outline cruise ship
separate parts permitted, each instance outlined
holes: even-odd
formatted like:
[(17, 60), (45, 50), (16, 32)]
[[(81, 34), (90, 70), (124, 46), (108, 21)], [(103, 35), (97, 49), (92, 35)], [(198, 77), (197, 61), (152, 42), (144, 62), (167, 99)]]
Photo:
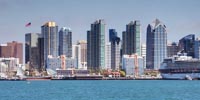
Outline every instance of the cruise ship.
[(185, 56), (185, 54), (181, 54), (168, 58), (164, 59), (163, 63), (161, 64), (161, 68), (159, 70), (163, 79), (186, 79), (191, 80), (196, 79), (200, 79), (200, 61), (199, 59), (195, 59), (189, 56)]

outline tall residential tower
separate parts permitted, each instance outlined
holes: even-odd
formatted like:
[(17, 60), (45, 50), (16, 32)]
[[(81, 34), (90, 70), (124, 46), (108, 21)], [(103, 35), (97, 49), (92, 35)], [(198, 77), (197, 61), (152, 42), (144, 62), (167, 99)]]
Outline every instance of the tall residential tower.
[(88, 42), (87, 49), (87, 61), (88, 69), (91, 70), (97, 71), (103, 69), (105, 69), (105, 25), (104, 20), (100, 19), (101, 20), (98, 20), (91, 24), (91, 30), (89, 31), (87, 31), (87, 44)]
[(137, 53), (137, 55), (141, 55), (141, 43), (140, 38), (141, 40), (140, 36), (141, 32), (140, 34), (140, 21), (137, 20), (133, 22), (132, 20), (129, 24), (126, 25), (126, 32), (125, 30), (122, 34), (122, 41), (123, 39), (122, 44), (123, 42), (122, 47), (122, 51), (123, 55), (126, 54), (131, 55)]
[(159, 69), (162, 62), (163, 62), (164, 58), (168, 57), (167, 56), (167, 37), (166, 26), (157, 19), (153, 22), (153, 23), (148, 25), (147, 30), (147, 42), (146, 40), (147, 47), (147, 51), (146, 55), (147, 53), (146, 62), (146, 68), (149, 69)]
[(57, 57), (58, 55), (58, 25), (57, 27), (55, 22), (48, 22), (42, 26), (41, 27), (41, 32), (44, 39), (44, 59), (45, 65), (46, 67), (46, 63), (48, 56), (48, 55), (52, 55), (52, 57)]
[(62, 27), (60, 31), (59, 32), (59, 55), (66, 55), (66, 57), (72, 57), (72, 33), (70, 28)]
[(120, 43), (120, 39), (117, 35), (117, 33), (115, 29), (110, 29), (109, 32), (109, 42), (111, 42), (111, 69), (115, 70), (119, 70), (120, 64), (120, 45), (121, 47)]

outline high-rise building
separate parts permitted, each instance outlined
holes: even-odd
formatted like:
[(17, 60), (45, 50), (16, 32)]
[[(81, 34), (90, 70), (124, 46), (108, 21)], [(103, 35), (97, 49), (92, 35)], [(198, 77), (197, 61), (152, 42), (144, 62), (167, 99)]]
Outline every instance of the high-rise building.
[(41, 34), (37, 33), (29, 33), (25, 34), (25, 63), (28, 63), (29, 61), (29, 66), (31, 69), (35, 69), (39, 71), (40, 69), (41, 71), (41, 67), (39, 61), (40, 63), (39, 59), (40, 61), (40, 56), (38, 44), (39, 44), (38, 41), (38, 40), (41, 36)]
[(194, 58), (196, 58), (200, 59), (200, 38), (198, 38), (195, 40), (194, 49), (194, 55), (195, 53)]
[(12, 54), (8, 57), (20, 58), (19, 59), (19, 64), (23, 64), (23, 44), (16, 41), (11, 41), (13, 42), (9, 42), (8, 41), (7, 46), (11, 48), (10, 49), (6, 51), (9, 52)]
[(79, 66), (80, 64), (79, 68), (86, 69), (87, 69), (87, 41), (83, 40), (79, 40), (81, 41), (78, 41), (77, 45), (81, 46), (80, 47), (80, 61), (77, 61), (80, 63)]
[(91, 24), (91, 30), (89, 31), (87, 31), (87, 44), (88, 42), (87, 47), (87, 65), (89, 66), (87, 66), (89, 70), (94, 70), (99, 71), (97, 70), (105, 69), (105, 25), (104, 20), (100, 19), (101, 20), (98, 20)]
[(46, 63), (48, 56), (48, 55), (52, 55), (52, 57), (57, 57), (58, 55), (58, 38), (59, 40), (58, 35), (58, 25), (57, 27), (55, 22), (48, 22), (42, 26), (41, 27), (41, 32), (44, 39), (44, 59), (45, 65), (46, 67)]
[(77, 45), (72, 45), (72, 58), (76, 60), (77, 62), (78, 69), (87, 69), (87, 42), (85, 40), (81, 40), (77, 42)]
[(126, 31), (122, 32), (122, 44), (123, 42), (122, 46), (123, 44), (122, 49), (123, 55), (126, 54), (130, 55), (133, 54), (138, 53), (136, 54), (141, 55), (141, 43), (140, 38), (141, 40), (140, 36), (141, 32), (140, 31), (140, 21), (137, 20), (133, 22), (132, 20), (129, 24), (126, 25)]
[(146, 57), (146, 44), (142, 44), (141, 47), (141, 55), (142, 57)]
[(111, 43), (109, 41), (107, 44), (106, 42), (105, 53), (105, 68), (107, 69), (111, 69)]
[(44, 64), (44, 39), (45, 38), (42, 37), (38, 38), (38, 42), (39, 56), (39, 65), (42, 71), (45, 70), (46, 70), (46, 66)]
[(109, 29), (109, 42), (110, 42), (117, 37), (117, 33), (115, 29)]
[(66, 57), (72, 57), (72, 33), (70, 28), (62, 27), (60, 31), (59, 32), (59, 55), (66, 55)]
[(179, 49), (179, 51), (186, 53), (187, 53), (187, 56), (191, 56), (194, 57), (194, 49), (195, 35), (194, 34), (190, 34), (186, 36), (179, 40), (179, 45), (178, 43)]
[(81, 53), (80, 49), (81, 51), (80, 46), (81, 45), (72, 45), (72, 59), (75, 59), (76, 61), (77, 66), (78, 64), (78, 68), (81, 66), (79, 62), (81, 59), (81, 55), (80, 55)]
[(121, 44), (120, 43), (120, 39), (117, 35), (117, 31), (116, 33), (115, 29), (110, 29), (109, 32), (109, 40), (111, 44), (111, 69), (115, 70), (119, 70), (120, 68), (119, 69), (120, 65), (120, 48)]
[(167, 45), (167, 55), (168, 57), (172, 57), (173, 55), (177, 55), (179, 49), (177, 44), (174, 42)]
[(162, 62), (163, 62), (164, 58), (168, 57), (167, 56), (167, 37), (166, 26), (157, 19), (153, 22), (153, 23), (148, 25), (147, 30), (147, 42), (146, 40), (147, 47), (147, 51), (146, 64), (146, 68), (149, 69), (159, 69)]
[(141, 47), (141, 57), (143, 57), (144, 62), (143, 66), (144, 64), (144, 68), (146, 68), (146, 44), (142, 44)]

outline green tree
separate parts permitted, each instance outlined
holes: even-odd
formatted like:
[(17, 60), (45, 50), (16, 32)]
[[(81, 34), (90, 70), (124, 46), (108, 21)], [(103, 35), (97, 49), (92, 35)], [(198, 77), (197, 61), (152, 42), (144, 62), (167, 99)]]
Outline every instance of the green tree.
[(123, 77), (127, 76), (126, 75), (125, 72), (121, 70), (120, 72), (120, 76)]

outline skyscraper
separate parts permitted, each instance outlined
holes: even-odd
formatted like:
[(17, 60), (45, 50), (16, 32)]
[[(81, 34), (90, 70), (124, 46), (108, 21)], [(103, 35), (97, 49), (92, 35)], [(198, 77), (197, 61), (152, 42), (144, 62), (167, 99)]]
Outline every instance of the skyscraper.
[(123, 39), (122, 44), (123, 42), (122, 46), (123, 44), (122, 49), (123, 55), (126, 54), (131, 55), (135, 53), (138, 53), (136, 54), (141, 55), (141, 45), (140, 38), (141, 40), (140, 36), (141, 32), (140, 34), (140, 21), (137, 20), (133, 22), (132, 20), (129, 24), (126, 25), (126, 31), (122, 32), (122, 41)]
[(107, 44), (106, 42), (105, 49), (105, 68), (107, 69), (111, 69), (111, 43), (109, 41)]
[(79, 66), (77, 66), (79, 69), (80, 66), (80, 62), (79, 64), (81, 54), (80, 56), (80, 54), (81, 50), (80, 52), (80, 45), (72, 45), (72, 59), (75, 59), (76, 60), (76, 64)]
[(178, 43), (179, 49), (179, 51), (181, 51), (188, 54), (187, 55), (187, 56), (191, 56), (194, 57), (194, 49), (195, 35), (194, 34), (190, 34), (186, 36), (179, 40), (179, 45)]
[(147, 69), (159, 69), (161, 64), (163, 61), (163, 59), (167, 57), (167, 37), (166, 26), (157, 19), (156, 20), (152, 22), (154, 23), (148, 25), (147, 30), (147, 42), (146, 40), (147, 48), (147, 52), (146, 65)]
[(38, 42), (39, 56), (39, 65), (41, 69), (42, 70), (46, 70), (46, 66), (44, 64), (44, 39), (45, 38), (42, 37), (38, 38)]
[(143, 68), (146, 68), (146, 44), (142, 44), (141, 47), (141, 57), (143, 57), (144, 62), (143, 66), (144, 64)]
[(57, 27), (55, 22), (48, 22), (42, 26), (41, 27), (41, 32), (44, 39), (44, 57), (45, 67), (46, 65), (46, 61), (48, 57), (48, 55), (52, 55), (52, 57), (57, 57), (58, 55), (58, 25)]
[(117, 33), (115, 29), (109, 29), (109, 42), (110, 42), (117, 37)]
[(83, 40), (79, 40), (81, 41), (78, 41), (77, 45), (81, 46), (80, 47), (80, 61), (77, 62), (81, 63), (78, 65), (82, 65), (78, 67), (81, 68), (86, 69), (87, 67), (87, 41)]
[(41, 35), (42, 34), (36, 33), (29, 33), (25, 34), (25, 63), (28, 63), (28, 61), (30, 65), (29, 65), (31, 69), (35, 69), (39, 71), (41, 66), (39, 65), (40, 55), (38, 45), (38, 43), (39, 45), (38, 40)]
[(104, 20), (100, 19), (101, 20), (98, 20), (91, 24), (91, 30), (89, 31), (87, 31), (87, 44), (88, 42), (87, 49), (87, 58), (88, 56), (87, 61), (88, 69), (90, 70), (94, 70), (99, 71), (97, 70), (105, 69), (105, 25)]
[(111, 43), (111, 69), (115, 70), (119, 70), (120, 64), (120, 45), (121, 47), (120, 43), (120, 39), (117, 35), (117, 33), (115, 29), (110, 29), (109, 32), (109, 40)]
[(66, 57), (72, 57), (72, 33), (70, 28), (62, 27), (60, 31), (59, 32), (59, 55), (66, 55)]

